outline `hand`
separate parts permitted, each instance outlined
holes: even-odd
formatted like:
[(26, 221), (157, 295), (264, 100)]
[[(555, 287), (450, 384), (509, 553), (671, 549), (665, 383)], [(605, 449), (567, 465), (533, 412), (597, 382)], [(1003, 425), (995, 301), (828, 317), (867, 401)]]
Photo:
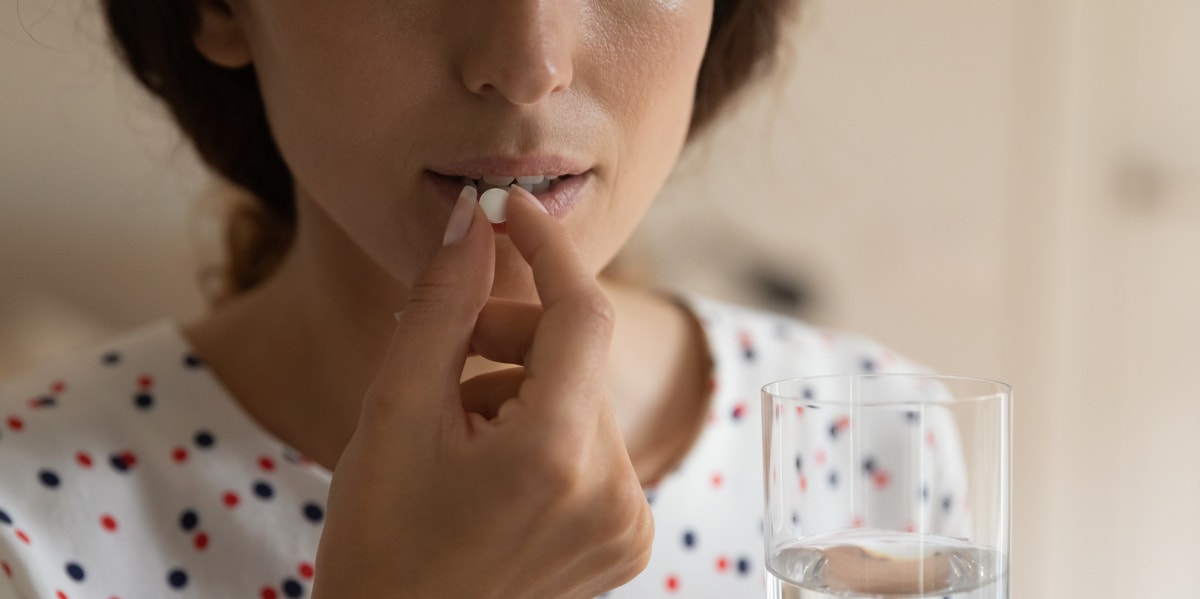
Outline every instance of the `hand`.
[[(613, 310), (560, 223), (541, 210), (532, 196), (515, 186), (508, 203), (508, 234), (524, 260), (531, 265), (541, 304), (489, 298), (495, 263), (494, 234), (480, 207), (463, 199), (455, 210), (472, 210), (473, 219), (464, 239), (440, 249), (414, 286), (383, 365), (365, 397), (358, 427), (337, 464), (330, 489), (326, 522), (317, 557), (314, 597), (341, 599), (392, 597), (448, 598), (471, 597), (525, 598), (594, 597), (631, 579), (646, 567), (654, 533), (650, 511), (617, 427), (604, 379), (613, 328)], [(460, 382), (466, 356), (471, 350), (491, 360), (520, 366)]]

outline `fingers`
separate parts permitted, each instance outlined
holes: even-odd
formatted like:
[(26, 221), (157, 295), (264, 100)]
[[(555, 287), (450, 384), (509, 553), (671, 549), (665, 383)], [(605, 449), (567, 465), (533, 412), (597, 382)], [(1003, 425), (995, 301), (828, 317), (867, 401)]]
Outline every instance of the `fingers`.
[[(407, 426), (430, 428), (431, 418), (442, 418), (449, 422), (464, 422), (459, 393), (459, 382), (478, 314), (487, 301), (492, 286), (494, 271), (494, 233), (472, 194), (464, 194), (453, 209), (459, 219), (469, 219), (469, 227), (461, 240), (439, 248), (414, 283), (408, 301), (400, 314), (387, 356), (368, 392), (362, 415), (363, 420), (383, 418), (391, 423), (398, 413)], [(452, 213), (450, 229), (455, 226), (456, 216)]]
[(463, 382), (461, 386), (462, 409), (466, 412), (479, 414), (490, 420), (495, 417), (503, 403), (517, 396), (525, 377), (524, 368), (516, 367), (498, 371), (482, 374)]
[(538, 208), (536, 199), (521, 188), (513, 186), (507, 208), (509, 237), (524, 259), (530, 264), (543, 309), (525, 364), (527, 380), (520, 397), (546, 413), (579, 411), (578, 402), (597, 397), (595, 390), (604, 388), (603, 377), (610, 347), (614, 320), (612, 307), (584, 262), (578, 250), (559, 222)]
[(479, 314), (471, 341), (471, 346), (475, 353), (491, 361), (512, 364), (524, 364), (533, 340), (536, 328), (542, 315), (542, 309), (539, 304), (499, 298), (491, 298)]

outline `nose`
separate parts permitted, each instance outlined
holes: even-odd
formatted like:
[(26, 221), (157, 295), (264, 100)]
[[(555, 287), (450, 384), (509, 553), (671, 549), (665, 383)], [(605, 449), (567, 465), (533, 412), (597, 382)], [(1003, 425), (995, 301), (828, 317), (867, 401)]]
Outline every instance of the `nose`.
[(473, 93), (485, 96), (500, 96), (515, 104), (532, 104), (569, 87), (573, 77), (573, 54), (580, 21), (577, 2), (569, 0), (486, 0), (469, 4), (470, 15), (459, 21), (463, 31), (460, 71), (464, 86)]

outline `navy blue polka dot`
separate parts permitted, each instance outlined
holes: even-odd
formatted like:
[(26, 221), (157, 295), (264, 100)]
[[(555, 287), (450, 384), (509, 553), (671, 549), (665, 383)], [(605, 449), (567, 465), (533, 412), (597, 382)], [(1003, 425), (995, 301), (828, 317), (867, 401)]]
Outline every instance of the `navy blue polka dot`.
[(682, 539), (684, 546), (690, 549), (694, 547), (696, 543), (696, 538), (695, 533), (689, 530), (685, 532)]
[(37, 399), (36, 404), (39, 407), (56, 407), (57, 401), (55, 397), (49, 396), (42, 396)]
[(875, 372), (876, 368), (876, 364), (872, 359), (868, 358), (864, 358), (861, 362), (861, 367), (864, 373), (871, 373)]
[(186, 354), (183, 358), (183, 363), (185, 367), (190, 368), (198, 368), (203, 366), (203, 361), (199, 357), (192, 354)]
[(829, 434), (832, 440), (836, 440), (839, 436), (840, 430), (836, 422), (830, 425), (829, 430)]
[(295, 598), (302, 597), (304, 590), (301, 584), (296, 580), (289, 578), (284, 581), (282, 587), (285, 595), (289, 597)]
[(3, 523), (7, 525), (12, 525), (12, 520), (8, 514), (4, 511), (0, 509), (0, 523)]
[(303, 508), (304, 515), (312, 522), (321, 522), (323, 519), (324, 513), (321, 507), (314, 503), (306, 503)]
[(830, 471), (828, 478), (829, 485), (832, 487), (837, 487), (839, 479), (837, 471)]
[(66, 565), (66, 572), (74, 581), (82, 581), (85, 577), (84, 569), (78, 564), (74, 562), (71, 562)]
[(169, 572), (168, 577), (168, 582), (172, 588), (181, 589), (187, 585), (188, 579), (187, 573), (181, 569), (176, 569)]
[(815, 395), (813, 389), (810, 387), (805, 387), (803, 390), (803, 398), (807, 400), (813, 399)]
[(802, 460), (802, 456), (798, 454), (795, 459), (795, 468), (797, 471), (801, 471), (803, 462)]
[(192, 531), (198, 524), (198, 515), (192, 510), (190, 509), (185, 511), (181, 514), (179, 522), (184, 531)]
[(209, 431), (198, 431), (195, 436), (195, 443), (198, 447), (207, 449), (212, 447), (215, 443), (215, 438)]
[(921, 492), (921, 496), (923, 501), (928, 501), (930, 496), (929, 487), (927, 483), (922, 486)]
[(942, 507), (944, 511), (948, 512), (952, 511), (953, 505), (953, 497), (948, 495), (943, 499), (942, 503)]
[(121, 455), (113, 454), (115, 455), (110, 456), (110, 462), (113, 467), (117, 470), (121, 472), (127, 472), (129, 469), (129, 465)]
[(920, 413), (916, 411), (910, 410), (905, 412), (905, 417), (908, 422), (912, 423), (916, 423), (920, 421)]
[(42, 484), (48, 488), (54, 489), (58, 487), (61, 481), (57, 474), (48, 469), (39, 471), (39, 478)]
[(269, 499), (273, 497), (274, 493), (273, 488), (267, 483), (263, 481), (259, 481), (254, 484), (253, 490), (255, 494), (262, 499)]
[(794, 526), (799, 526), (800, 522), (800, 517), (798, 512), (793, 511), (791, 515), (791, 521)]
[(118, 364), (121, 360), (121, 354), (115, 351), (111, 351), (103, 355), (101, 360), (104, 365), (110, 366)]
[(739, 574), (746, 575), (750, 573), (751, 565), (749, 558), (743, 557), (738, 560), (737, 567)]
[(153, 396), (147, 393), (137, 393), (134, 398), (134, 402), (137, 408), (144, 410), (148, 409), (153, 406), (154, 400)]
[(863, 469), (866, 473), (870, 474), (874, 473), (877, 467), (874, 457), (869, 457), (864, 460), (863, 465)]

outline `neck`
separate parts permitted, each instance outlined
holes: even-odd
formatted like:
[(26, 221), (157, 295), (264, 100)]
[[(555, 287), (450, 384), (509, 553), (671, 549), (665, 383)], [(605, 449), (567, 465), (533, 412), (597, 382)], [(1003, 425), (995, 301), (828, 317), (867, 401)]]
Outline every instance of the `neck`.
[[(386, 353), (395, 328), (394, 313), (406, 303), (410, 288), (375, 263), (317, 209), (302, 213), (294, 247), (270, 279), (207, 319), (186, 328), (189, 339), (244, 409), (267, 430), (331, 471), (356, 428), (362, 399)], [(600, 281), (619, 317), (607, 374), (620, 425), (635, 454), (638, 437), (653, 438), (649, 428), (667, 406), (649, 398), (663, 394), (664, 379), (656, 387), (645, 368), (661, 351), (646, 353), (647, 328), (661, 327), (663, 322), (681, 322), (666, 304), (627, 288)], [(474, 356), (464, 366), (463, 380), (507, 366)], [(506, 289), (494, 289), (493, 296), (522, 297), (520, 284)], [(648, 372), (670, 372), (672, 363)], [(502, 273), (517, 281), (520, 273)]]

